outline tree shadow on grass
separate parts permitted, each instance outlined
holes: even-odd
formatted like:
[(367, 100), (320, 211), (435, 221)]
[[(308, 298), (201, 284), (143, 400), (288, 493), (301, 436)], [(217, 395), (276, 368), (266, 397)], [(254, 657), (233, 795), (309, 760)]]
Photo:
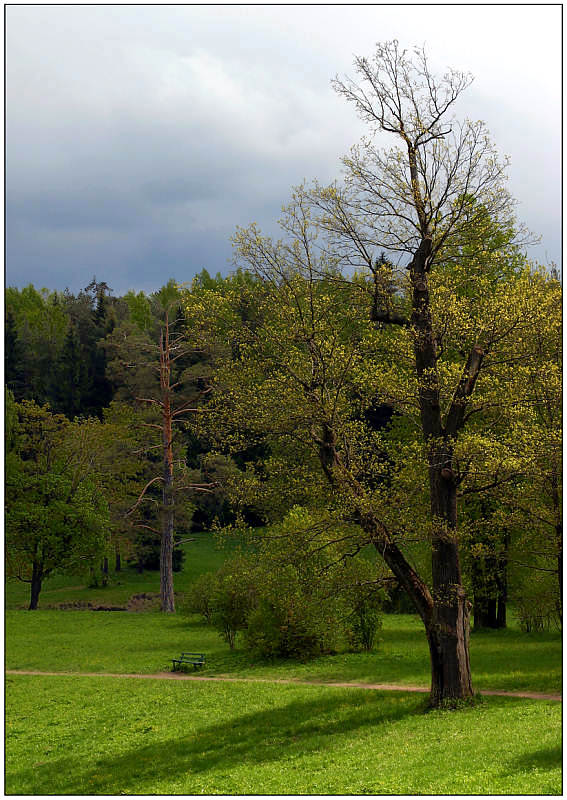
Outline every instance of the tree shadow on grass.
[(529, 770), (535, 768), (542, 770), (547, 770), (560, 769), (562, 766), (562, 747), (559, 743), (557, 746), (544, 748), (528, 753), (523, 754), (517, 758), (512, 763), (512, 772), (508, 774), (514, 774), (519, 770)]
[[(351, 691), (307, 701), (297, 700), (276, 707), (231, 718), (187, 735), (173, 735), (166, 740), (139, 746), (119, 755), (94, 759), (86, 770), (81, 755), (72, 766), (68, 758), (20, 771), (9, 781), (20, 794), (106, 794), (155, 792), (161, 781), (183, 780), (185, 792), (192, 793), (192, 776), (199, 779), (199, 787), (208, 773), (217, 769), (224, 771), (243, 766), (255, 767), (323, 750), (332, 746), (334, 737), (347, 735), (373, 727), (378, 740), (389, 724), (423, 712), (423, 700), (407, 695), (385, 696), (378, 693), (368, 693), (355, 698)], [(172, 729), (178, 729), (178, 720), (172, 720)]]

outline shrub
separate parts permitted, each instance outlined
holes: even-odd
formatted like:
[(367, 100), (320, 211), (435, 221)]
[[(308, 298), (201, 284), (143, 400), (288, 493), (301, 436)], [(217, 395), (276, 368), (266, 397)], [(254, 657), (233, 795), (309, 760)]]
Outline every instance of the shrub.
[(383, 586), (384, 576), (381, 571), (381, 567), (365, 558), (349, 559), (337, 572), (335, 579), (338, 591), (343, 598), (348, 611), (346, 633), (352, 649), (371, 651), (376, 641), (376, 636), (382, 625), (382, 612), (387, 596)]
[(265, 574), (263, 584), (258, 590), (258, 605), (248, 614), (245, 640), (247, 648), (257, 657), (268, 659), (279, 658), (295, 658), (301, 660), (336, 651), (339, 637), (342, 630), (339, 605), (335, 598), (325, 598), (312, 586), (303, 584), (295, 568), (288, 565), (275, 573)]
[(368, 596), (359, 600), (355, 605), (352, 611), (351, 620), (351, 627), (349, 631), (349, 638), (352, 648), (357, 649), (371, 651), (375, 643), (377, 632), (382, 628), (382, 610), (381, 612), (382, 601), (377, 593), (373, 596)]
[(208, 624), (212, 624), (213, 610), (213, 597), (216, 590), (218, 581), (214, 573), (210, 572), (201, 575), (196, 579), (190, 587), (186, 595), (186, 609), (192, 613), (200, 614)]
[(512, 598), (516, 608), (521, 630), (527, 633), (543, 631), (555, 627), (561, 631), (561, 623), (560, 602), (554, 575), (546, 573), (532, 571), (529, 578), (518, 584)]
[(191, 609), (205, 615), (206, 604), (211, 622), (233, 649), (238, 631), (245, 631), (244, 640), (246, 648), (258, 659), (293, 658), (302, 660), (334, 652), (347, 639), (352, 647), (370, 650), (374, 645), (381, 621), (380, 611), (384, 596), (380, 586), (382, 577), (381, 566), (365, 557), (348, 558), (336, 546), (336, 542), (349, 539), (337, 535), (337, 528), (332, 519), (295, 507), (281, 523), (264, 530), (254, 538), (255, 551), (253, 556), (239, 556), (227, 562), (217, 574), (194, 584), (191, 594)]
[(250, 562), (244, 557), (239, 556), (226, 563), (216, 574), (216, 582), (212, 595), (212, 622), (215, 627), (219, 628), (221, 635), (233, 650), (237, 632), (246, 627), (247, 616), (256, 605), (256, 590)]

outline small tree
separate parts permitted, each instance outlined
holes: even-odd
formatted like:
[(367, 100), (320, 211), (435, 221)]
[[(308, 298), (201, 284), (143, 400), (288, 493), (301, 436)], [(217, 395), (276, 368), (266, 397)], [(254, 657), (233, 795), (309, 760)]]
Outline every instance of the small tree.
[(83, 429), (91, 423), (71, 424), (61, 415), (55, 415), (29, 401), (15, 404), (17, 422), (10, 434), (10, 446), (6, 456), (6, 555), (8, 575), (30, 584), (31, 592), (29, 610), (36, 609), (44, 580), (56, 571), (76, 571), (97, 563), (105, 552), (108, 540), (109, 508), (96, 482), (89, 453), (84, 450)]

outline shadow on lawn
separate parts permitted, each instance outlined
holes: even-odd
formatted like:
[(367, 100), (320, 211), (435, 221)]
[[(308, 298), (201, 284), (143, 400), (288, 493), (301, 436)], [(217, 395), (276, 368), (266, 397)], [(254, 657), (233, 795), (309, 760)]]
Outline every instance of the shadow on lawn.
[[(242, 715), (232, 720), (228, 719), (190, 735), (177, 736), (148, 745), (143, 745), (117, 756), (97, 759), (84, 771), (84, 757), (78, 755), (74, 764), (67, 758), (18, 772), (8, 784), (12, 783), (18, 793), (80, 794), (143, 793), (150, 787), (155, 792), (161, 781), (186, 777), (185, 791), (191, 791), (191, 775), (205, 777), (208, 772), (217, 769), (227, 770), (245, 765), (254, 766), (287, 759), (325, 749), (330, 745), (334, 737), (373, 726), (378, 737), (382, 726), (423, 712), (423, 703), (417, 698), (400, 695), (386, 699), (378, 694), (364, 694), (354, 707), (352, 693), (347, 696), (326, 697), (313, 701), (293, 701), (284, 706)], [(202, 786), (194, 787), (198, 793), (203, 790)]]
[(527, 770), (535, 768), (542, 770), (552, 770), (562, 767), (562, 748), (560, 744), (554, 747), (550, 747), (541, 749), (525, 754), (514, 760), (513, 767), (514, 768), (510, 774), (514, 774), (518, 769)]

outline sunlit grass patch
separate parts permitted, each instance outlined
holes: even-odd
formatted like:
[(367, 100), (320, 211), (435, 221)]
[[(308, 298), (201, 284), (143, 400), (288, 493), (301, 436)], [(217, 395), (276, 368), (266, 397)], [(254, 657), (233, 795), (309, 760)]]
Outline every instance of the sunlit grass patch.
[(7, 714), (6, 787), (9, 794), (453, 794), (558, 794), (561, 790), (561, 708), (558, 703), (488, 698), (481, 706), (460, 711), (425, 713), (423, 696), (349, 689), (265, 684), (204, 683), (104, 678), (7, 676)]

